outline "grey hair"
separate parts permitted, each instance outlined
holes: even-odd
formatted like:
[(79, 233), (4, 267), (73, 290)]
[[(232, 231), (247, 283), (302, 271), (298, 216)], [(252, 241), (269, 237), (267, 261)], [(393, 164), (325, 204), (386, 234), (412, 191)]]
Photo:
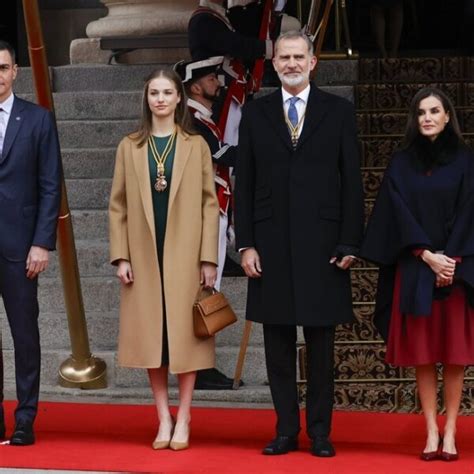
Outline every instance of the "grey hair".
[(291, 30), (281, 34), (277, 39), (275, 43), (275, 52), (277, 51), (279, 43), (283, 40), (294, 39), (298, 39), (300, 38), (304, 40), (307, 45), (308, 52), (312, 57), (314, 54), (314, 48), (313, 44), (308, 35), (303, 32), (299, 30)]

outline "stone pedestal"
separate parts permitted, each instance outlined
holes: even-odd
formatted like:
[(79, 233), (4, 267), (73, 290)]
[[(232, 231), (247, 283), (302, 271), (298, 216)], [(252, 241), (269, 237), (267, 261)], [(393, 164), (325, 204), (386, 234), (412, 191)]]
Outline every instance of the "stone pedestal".
[[(190, 17), (199, 4), (199, 0), (100, 0), (108, 9), (108, 15), (90, 23), (86, 29), (87, 39), (76, 39), (71, 44), (71, 63), (75, 64), (84, 62), (105, 63), (111, 53), (100, 50), (99, 42), (100, 38), (115, 36), (145, 36), (172, 33), (185, 34)], [(138, 50), (121, 55), (119, 61), (123, 63), (166, 63), (170, 64), (182, 59), (189, 59), (189, 52), (187, 48), (180, 49), (160, 49)]]
[(108, 9), (108, 15), (90, 23), (87, 27), (86, 34), (90, 38), (117, 36), (142, 36), (171, 33), (186, 33), (189, 20), (192, 13), (198, 6), (199, 0), (100, 0)]

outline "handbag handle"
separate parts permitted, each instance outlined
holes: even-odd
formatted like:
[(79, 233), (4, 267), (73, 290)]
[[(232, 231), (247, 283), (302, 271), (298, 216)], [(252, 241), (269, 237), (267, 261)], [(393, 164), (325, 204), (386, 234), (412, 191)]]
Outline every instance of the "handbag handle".
[(212, 295), (218, 293), (218, 292), (215, 287), (209, 288), (203, 285), (200, 285), (195, 301), (199, 302), (203, 297)]

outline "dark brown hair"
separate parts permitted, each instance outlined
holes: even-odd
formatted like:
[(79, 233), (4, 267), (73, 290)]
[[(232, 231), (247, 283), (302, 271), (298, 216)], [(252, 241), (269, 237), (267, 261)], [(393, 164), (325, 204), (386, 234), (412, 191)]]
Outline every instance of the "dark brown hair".
[(181, 130), (188, 134), (193, 135), (196, 133), (193, 128), (192, 121), (187, 104), (187, 99), (181, 79), (176, 72), (170, 69), (159, 69), (152, 72), (145, 80), (142, 98), (142, 112), (139, 126), (137, 131), (131, 134), (130, 138), (135, 141), (139, 147), (143, 146), (147, 141), (151, 134), (152, 126), (152, 114), (148, 102), (148, 91), (151, 81), (157, 78), (163, 78), (167, 79), (173, 83), (181, 99), (176, 108), (175, 113), (174, 120)]
[(439, 99), (444, 109), (449, 115), (449, 120), (444, 130), (452, 132), (460, 144), (464, 144), (464, 142), (455, 110), (451, 100), (449, 98), (444, 92), (437, 88), (433, 87), (425, 87), (416, 93), (411, 102), (409, 110), (407, 124), (403, 140), (402, 141), (402, 149), (409, 149), (420, 135), (419, 129), (418, 114), (420, 102), (426, 98), (432, 96)]
[(16, 63), (16, 56), (14, 48), (7, 42), (2, 40), (0, 40), (0, 51), (2, 51), (6, 50), (10, 55), (12, 60), (12, 64), (15, 65)]

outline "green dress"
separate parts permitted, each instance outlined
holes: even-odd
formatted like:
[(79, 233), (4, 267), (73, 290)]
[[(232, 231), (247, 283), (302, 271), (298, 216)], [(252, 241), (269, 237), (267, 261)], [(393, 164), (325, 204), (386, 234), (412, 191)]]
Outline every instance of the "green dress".
[[(150, 145), (148, 145), (148, 158), (153, 207), (155, 226), (156, 241), (160, 270), (162, 273), (163, 256), (164, 244), (166, 229), (168, 208), (169, 194), (171, 183), (176, 141), (175, 142), (165, 162), (165, 172), (166, 180), (168, 184), (165, 190), (161, 192), (157, 192), (154, 187), (157, 175), (157, 165), (151, 150)], [(158, 137), (152, 136), (156, 147), (161, 156), (167, 144), (170, 137)]]
[[(152, 153), (150, 145), (148, 143), (148, 159), (150, 179), (152, 194), (152, 200), (154, 217), (158, 262), (160, 269), (163, 300), (163, 317), (162, 366), (169, 366), (169, 355), (167, 335), (166, 314), (166, 306), (164, 297), (163, 276), (163, 256), (168, 210), (169, 193), (171, 184), (172, 173), (176, 144), (176, 139), (165, 163), (165, 176), (168, 184), (165, 190), (161, 192), (157, 192), (154, 187), (157, 175), (157, 165)], [(161, 137), (152, 136), (157, 150), (161, 156), (171, 136)]]

